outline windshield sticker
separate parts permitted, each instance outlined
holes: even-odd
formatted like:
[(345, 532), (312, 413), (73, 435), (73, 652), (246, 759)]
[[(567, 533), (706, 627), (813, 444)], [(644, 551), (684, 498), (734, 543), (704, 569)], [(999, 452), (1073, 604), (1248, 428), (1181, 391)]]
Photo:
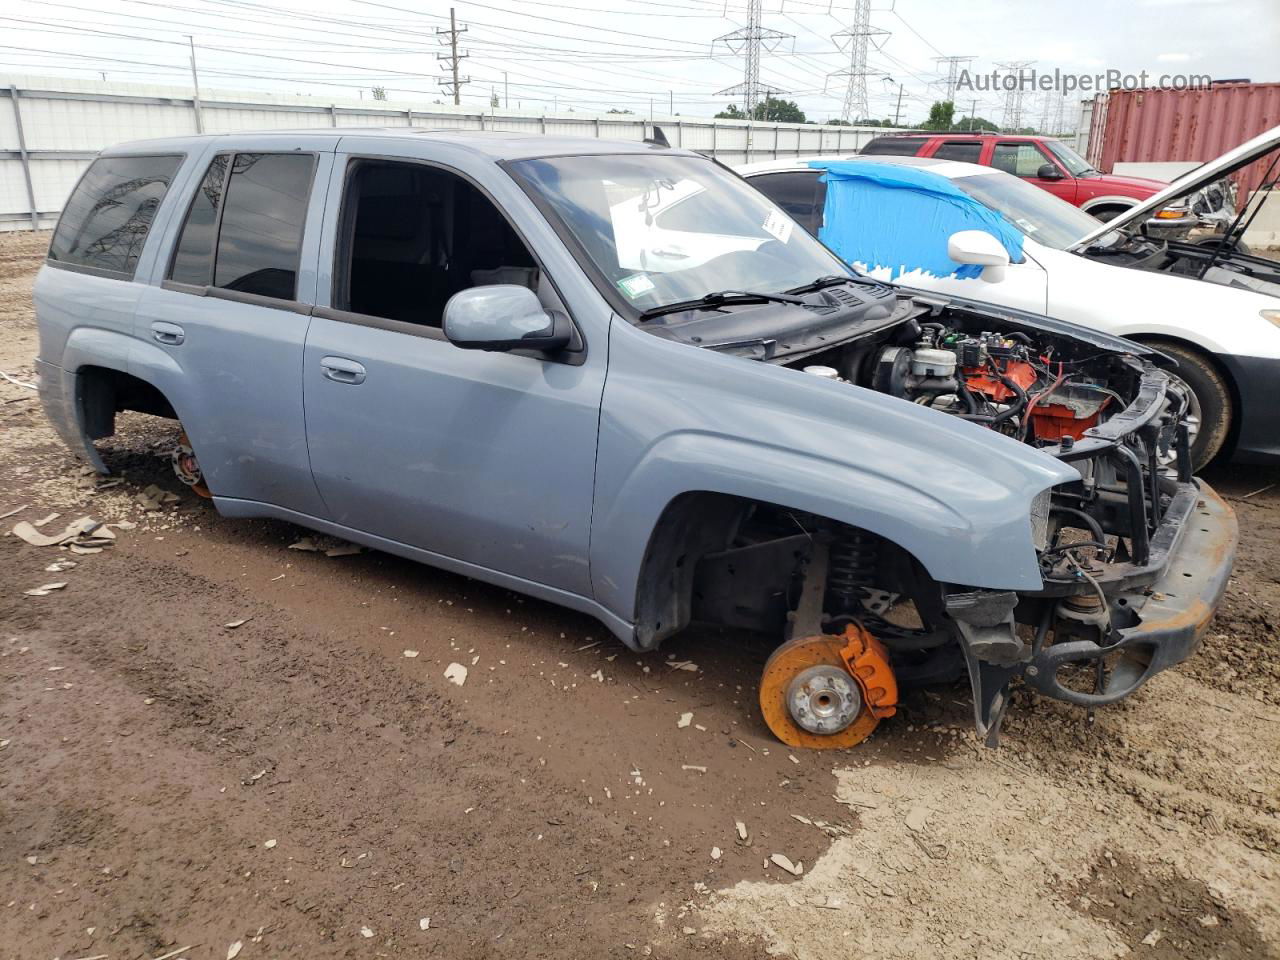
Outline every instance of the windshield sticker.
[(1028, 235), (1035, 233), (1039, 227), (1028, 220), (1024, 218), (1017, 218), (1013, 221)]
[(646, 274), (635, 274), (617, 281), (617, 285), (628, 298), (635, 299), (655, 289), (655, 284)]
[(764, 230), (784, 244), (789, 242), (794, 224), (779, 211), (774, 210), (769, 212), (762, 225)]

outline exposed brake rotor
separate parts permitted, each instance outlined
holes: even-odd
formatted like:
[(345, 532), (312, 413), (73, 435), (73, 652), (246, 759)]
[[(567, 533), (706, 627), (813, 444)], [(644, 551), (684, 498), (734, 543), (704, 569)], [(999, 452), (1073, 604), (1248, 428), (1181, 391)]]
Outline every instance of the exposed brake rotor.
[(766, 663), (760, 683), (759, 700), (764, 719), (775, 736), (788, 746), (818, 749), (850, 748), (868, 738), (881, 719), (896, 713), (897, 685), (884, 645), (859, 624), (849, 624), (842, 635), (820, 635), (791, 640), (776, 649)]
[(198, 495), (205, 498), (211, 498), (211, 493), (204, 480), (200, 466), (186, 432), (182, 431), (178, 443), (172, 454), (172, 465), (175, 473), (180, 481), (189, 487)]

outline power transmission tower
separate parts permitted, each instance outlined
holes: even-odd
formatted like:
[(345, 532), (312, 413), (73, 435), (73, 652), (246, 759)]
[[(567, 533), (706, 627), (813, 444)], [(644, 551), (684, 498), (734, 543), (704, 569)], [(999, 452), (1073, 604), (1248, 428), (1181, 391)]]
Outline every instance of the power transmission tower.
[(944, 100), (954, 102), (955, 92), (957, 88), (960, 72), (963, 65), (976, 59), (974, 56), (950, 56), (946, 57), (936, 57), (932, 59), (939, 64), (941, 73), (941, 65), (946, 63), (946, 80), (941, 82), (944, 88)]
[(1016, 82), (1007, 89), (1002, 120), (1002, 128), (1008, 131), (1015, 131), (1022, 126), (1023, 89), (1020, 81), (1022, 71), (1033, 65), (1036, 61), (1012, 61), (1008, 62), (997, 62), (997, 66), (1012, 73)]
[(451, 51), (447, 54), (437, 54), (437, 60), (447, 61), (447, 68), (452, 76), (436, 79), (439, 85), (449, 88), (455, 105), (460, 105), (460, 91), (463, 84), (470, 82), (470, 77), (459, 77), (459, 68), (461, 60), (466, 58), (470, 54), (459, 52), (458, 45), (459, 36), (467, 31), (467, 27), (457, 27), (454, 10), (451, 6), (450, 11), (450, 29), (437, 28), (436, 32), (442, 44), (448, 44)]
[(744, 81), (720, 91), (716, 95), (742, 95), (745, 114), (751, 119), (761, 97), (786, 92), (761, 83), (759, 75), (761, 51), (772, 52), (786, 39), (793, 39), (793, 35), (762, 27), (762, 0), (748, 0), (748, 25), (714, 40), (712, 44), (722, 43), (735, 55), (740, 53), (744, 55)]
[(847, 77), (847, 83), (841, 116), (844, 121), (852, 122), (867, 118), (870, 114), (866, 80), (870, 77), (887, 77), (888, 73), (867, 69), (867, 56), (869, 43), (873, 37), (889, 37), (890, 31), (870, 26), (871, 0), (855, 0), (853, 23), (848, 28), (833, 35), (832, 39), (840, 50), (847, 49), (850, 55), (849, 68), (830, 74), (829, 77)]

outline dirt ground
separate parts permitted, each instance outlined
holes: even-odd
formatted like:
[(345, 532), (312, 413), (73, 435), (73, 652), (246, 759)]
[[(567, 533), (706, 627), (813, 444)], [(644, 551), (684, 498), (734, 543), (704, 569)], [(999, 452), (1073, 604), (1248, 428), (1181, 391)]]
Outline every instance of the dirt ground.
[[(1200, 653), (1089, 723), (1083, 712), (1018, 692), (998, 752), (974, 743), (966, 688), (920, 691), (862, 747), (841, 753), (793, 753), (770, 739), (753, 701), (767, 647), (729, 634), (696, 632), (647, 657), (628, 653), (594, 620), (376, 552), (337, 556), (287, 549), (307, 533), (283, 523), (224, 519), (175, 481), (167, 462), (175, 425), (131, 414), (101, 447), (118, 483), (95, 481), (53, 436), (30, 390), (0, 379), (0, 515), (0, 584), (0, 958), (225, 958), (238, 942), (241, 957), (653, 957), (1216, 958), (1280, 957), (1280, 485), (1280, 470), (1218, 469), (1208, 479), (1233, 499), (1244, 538), (1230, 592)], [(37, 349), (29, 292), (48, 235), (0, 237), (0, 371), (29, 382)], [(26, 545), (7, 530), (54, 514), (48, 530), (84, 515), (118, 523), (116, 545), (90, 556)], [(148, 510), (135, 498), (151, 482), (179, 495), (175, 503)], [(804, 865), (797, 879), (768, 862), (776, 852)], [(462, 687), (443, 676), (454, 662), (469, 669)], [(67, 586), (36, 598), (23, 592), (53, 581)]]

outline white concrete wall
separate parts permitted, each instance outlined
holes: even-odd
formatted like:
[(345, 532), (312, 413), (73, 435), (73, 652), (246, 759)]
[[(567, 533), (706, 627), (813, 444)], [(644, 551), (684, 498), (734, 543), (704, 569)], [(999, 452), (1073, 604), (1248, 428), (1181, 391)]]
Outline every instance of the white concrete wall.
[[(409, 101), (336, 100), (211, 89), (202, 91), (199, 113), (204, 133), (221, 133), (249, 130), (349, 127), (406, 127), (489, 130), (640, 140), (659, 124), (672, 145), (710, 154), (729, 165), (774, 158), (837, 152), (853, 153), (884, 129), (800, 124), (751, 123), (700, 118), (577, 113), (573, 111), (542, 113), (502, 110), (480, 113), (472, 108)], [(138, 84), (122, 84), (22, 76), (0, 77), (0, 229), (32, 229), (33, 219), (24, 166), (30, 175), (39, 227), (51, 227), (71, 189), (96, 152), (118, 142), (197, 133), (197, 111), (188, 89)]]

